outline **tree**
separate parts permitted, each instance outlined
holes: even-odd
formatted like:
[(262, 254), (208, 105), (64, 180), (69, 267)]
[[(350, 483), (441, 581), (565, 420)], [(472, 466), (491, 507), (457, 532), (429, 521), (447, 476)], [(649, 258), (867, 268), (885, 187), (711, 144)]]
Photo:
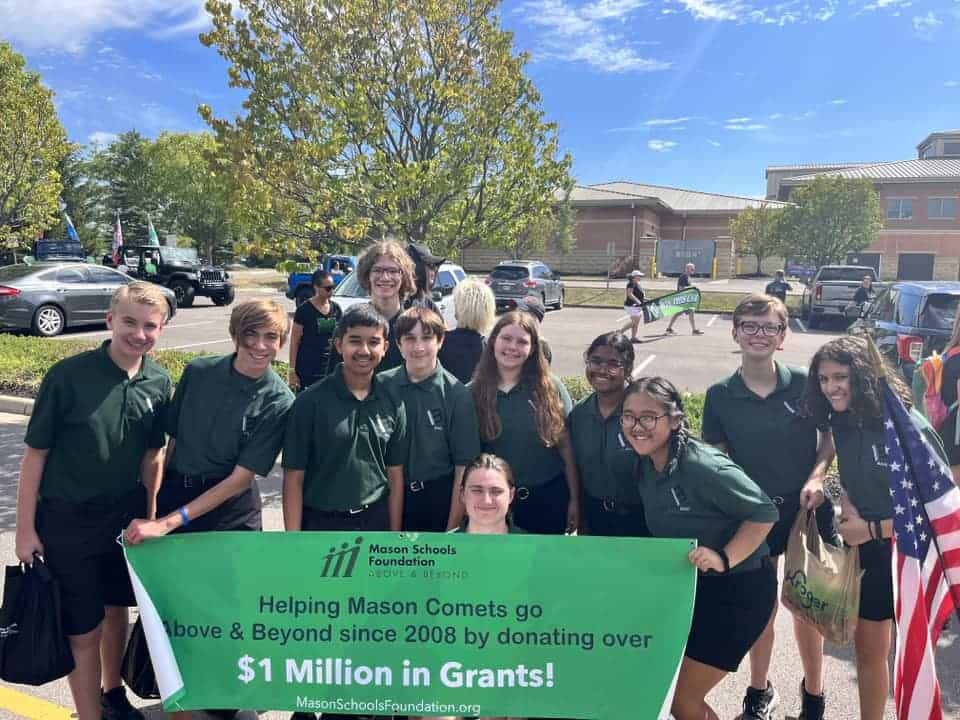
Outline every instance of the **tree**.
[(772, 208), (764, 205), (758, 208), (748, 208), (744, 210), (731, 220), (729, 225), (731, 233), (735, 239), (738, 255), (753, 255), (757, 261), (757, 274), (761, 274), (761, 267), (763, 259), (781, 253), (782, 242), (779, 229), (779, 223), (782, 211), (778, 208)]
[(504, 247), (542, 217), (554, 201), (554, 192), (569, 185), (569, 156), (559, 157), (556, 125), (545, 121), (538, 92), (522, 71), (528, 56), (512, 54), (512, 35), (501, 29), (494, 10), (499, 0), (278, 0), (242, 0), (236, 14), (227, 0), (207, 0), (214, 29), (200, 38), (230, 62), (230, 84), (248, 92), (243, 114), (230, 121), (216, 118), (210, 106), (199, 110), (214, 129), (248, 202), (268, 232), (254, 249), (262, 253), (282, 246), (290, 255), (358, 243), (390, 233), (409, 241), (425, 242), (444, 255), (474, 244)]
[(147, 216), (149, 212), (155, 219), (160, 217), (162, 206), (157, 190), (158, 181), (148, 158), (150, 142), (134, 129), (122, 134), (107, 146), (94, 151), (87, 166), (96, 200), (97, 220), (103, 228), (112, 227), (119, 212), (125, 242), (130, 244), (147, 240)]
[(54, 108), (52, 91), (41, 84), (39, 74), (26, 69), (24, 57), (13, 51), (9, 44), (0, 42), (0, 247), (26, 249), (41, 231), (56, 223), (61, 185), (58, 166), (69, 151), (66, 135)]
[(877, 192), (869, 180), (852, 180), (822, 175), (795, 189), (790, 199), (796, 204), (784, 209), (781, 226), (785, 254), (795, 258), (809, 261), (818, 266), (845, 261), (847, 253), (860, 251), (876, 241), (883, 226), (884, 220)]
[(564, 253), (568, 252), (575, 243), (575, 215), (569, 199), (572, 183), (554, 205), (546, 208), (540, 216), (532, 219), (509, 241), (507, 246), (514, 259), (522, 259), (542, 250), (548, 248)]
[[(80, 146), (71, 146), (70, 152), (64, 157), (59, 166), (62, 185), (61, 198), (64, 211), (68, 214), (74, 224), (84, 249), (93, 256), (99, 256), (107, 249), (110, 231), (99, 222), (99, 211), (95, 189), (88, 177), (88, 162)], [(67, 238), (67, 231), (64, 217), (61, 213), (58, 223), (48, 230), (48, 237)]]

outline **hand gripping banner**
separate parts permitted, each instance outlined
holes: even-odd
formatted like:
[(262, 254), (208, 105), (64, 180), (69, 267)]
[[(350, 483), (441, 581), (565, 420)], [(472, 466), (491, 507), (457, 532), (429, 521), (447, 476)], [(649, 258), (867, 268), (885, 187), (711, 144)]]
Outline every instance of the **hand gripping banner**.
[(591, 718), (666, 718), (691, 621), (696, 578), (688, 559), (689, 540), (500, 535), (314, 532), (286, 533), (236, 532), (165, 537), (125, 549), (164, 706), (167, 711), (225, 707), (377, 715), (438, 715)]

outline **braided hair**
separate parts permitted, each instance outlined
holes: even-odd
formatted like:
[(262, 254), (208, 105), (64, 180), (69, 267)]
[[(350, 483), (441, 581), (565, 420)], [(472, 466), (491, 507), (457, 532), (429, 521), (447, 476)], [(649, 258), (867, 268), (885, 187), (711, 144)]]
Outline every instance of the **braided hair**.
[(675, 461), (681, 460), (685, 453), (690, 439), (689, 428), (684, 411), (682, 395), (670, 381), (660, 376), (649, 376), (640, 378), (630, 383), (626, 390), (624, 399), (636, 394), (644, 394), (661, 404), (664, 410), (672, 420), (680, 419), (677, 428), (673, 429), (670, 436), (666, 468), (672, 467)]

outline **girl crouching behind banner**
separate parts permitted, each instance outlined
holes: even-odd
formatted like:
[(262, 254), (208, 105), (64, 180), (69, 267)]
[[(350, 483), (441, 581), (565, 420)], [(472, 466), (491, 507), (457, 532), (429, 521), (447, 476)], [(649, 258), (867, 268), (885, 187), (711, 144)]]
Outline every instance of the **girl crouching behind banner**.
[[(854, 637), (861, 719), (881, 720), (889, 693), (888, 661), (894, 606), (890, 539), (893, 535), (893, 507), (886, 453), (880, 380), (871, 358), (866, 340), (854, 337), (841, 337), (822, 346), (812, 358), (802, 407), (817, 425), (830, 424), (835, 445), (842, 489), (839, 531), (846, 545), (858, 546), (862, 572), (859, 617)], [(911, 417), (936, 453), (946, 460), (940, 439), (917, 410), (911, 410)], [(910, 409), (912, 396), (897, 372), (888, 366), (885, 375), (890, 388)]]
[(699, 571), (692, 624), (671, 710), (676, 720), (718, 720), (704, 698), (725, 676), (737, 668), (766, 625), (776, 600), (776, 577), (764, 539), (779, 515), (774, 504), (739, 467), (720, 451), (688, 437), (681, 395), (670, 382), (657, 376), (638, 379), (627, 388), (620, 421), (628, 441), (640, 458), (637, 475), (647, 523), (654, 537), (695, 538), (699, 546), (689, 553), (689, 560)]

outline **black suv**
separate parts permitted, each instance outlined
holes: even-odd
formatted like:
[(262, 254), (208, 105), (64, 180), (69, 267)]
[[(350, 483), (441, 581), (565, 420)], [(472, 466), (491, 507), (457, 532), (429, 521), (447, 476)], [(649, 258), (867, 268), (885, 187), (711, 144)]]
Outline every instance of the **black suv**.
[(168, 287), (174, 292), (178, 307), (191, 307), (196, 296), (210, 297), (216, 306), (226, 306), (233, 302), (235, 295), (234, 287), (228, 282), (229, 276), (225, 268), (204, 264), (194, 248), (159, 246), (133, 246), (123, 245), (119, 270), (126, 266), (126, 272), (132, 276)]
[(900, 369), (907, 381), (911, 382), (915, 365), (920, 359), (930, 356), (933, 351), (941, 351), (950, 337), (960, 301), (960, 282), (903, 281), (881, 288), (873, 302), (866, 307), (859, 318), (848, 328), (848, 333), (871, 336), (879, 349), (890, 362)]

